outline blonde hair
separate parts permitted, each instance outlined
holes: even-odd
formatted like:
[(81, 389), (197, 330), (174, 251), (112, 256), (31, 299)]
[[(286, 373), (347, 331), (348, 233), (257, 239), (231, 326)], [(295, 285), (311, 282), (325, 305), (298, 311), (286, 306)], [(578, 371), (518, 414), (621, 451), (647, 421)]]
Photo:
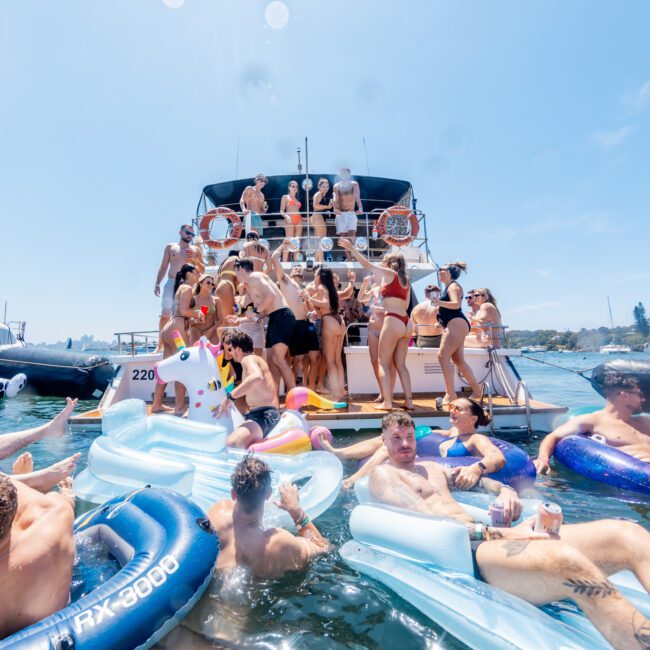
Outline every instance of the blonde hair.
[(487, 288), (479, 288), (474, 290), (474, 292), (483, 295), (486, 299), (490, 303), (497, 307), (497, 301), (491, 291)]
[(396, 253), (390, 253), (385, 255), (382, 261), (382, 266), (392, 270), (397, 274), (400, 283), (403, 287), (407, 287), (409, 284), (409, 280), (406, 269), (406, 264), (403, 255)]

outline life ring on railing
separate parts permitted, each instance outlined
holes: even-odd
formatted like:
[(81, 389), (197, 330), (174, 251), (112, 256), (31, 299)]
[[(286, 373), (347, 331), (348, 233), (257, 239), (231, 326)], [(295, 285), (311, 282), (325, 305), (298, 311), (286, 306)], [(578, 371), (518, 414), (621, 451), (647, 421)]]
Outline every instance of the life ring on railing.
[[(417, 216), (413, 210), (400, 206), (392, 206), (382, 212), (377, 222), (376, 227), (379, 234), (387, 244), (395, 246), (405, 246), (410, 244), (416, 238), (419, 231), (419, 224)], [(407, 233), (407, 222), (409, 227)]]
[[(238, 214), (231, 209), (226, 207), (220, 206), (207, 211), (202, 217), (199, 226), (199, 234), (202, 239), (204, 244), (213, 249), (226, 249), (232, 247), (241, 237), (243, 226), (241, 219)], [(215, 218), (225, 218), (229, 223), (229, 236), (223, 239), (212, 239), (210, 232), (210, 225)]]

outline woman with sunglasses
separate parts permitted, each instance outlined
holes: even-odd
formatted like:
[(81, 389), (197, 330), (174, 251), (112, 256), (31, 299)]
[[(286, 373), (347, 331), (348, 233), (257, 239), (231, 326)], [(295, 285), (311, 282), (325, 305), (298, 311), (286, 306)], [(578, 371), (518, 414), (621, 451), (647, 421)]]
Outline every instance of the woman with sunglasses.
[(385, 311), (386, 310), (379, 339), (379, 371), (380, 387), (383, 400), (377, 407), (378, 410), (393, 410), (393, 387), (391, 383), (391, 365), (395, 367), (404, 391), (404, 409), (413, 411), (413, 405), (410, 375), (406, 363), (409, 342), (413, 331), (413, 324), (407, 312), (410, 301), (410, 284), (406, 269), (405, 259), (401, 254), (391, 253), (385, 255), (380, 265), (374, 265), (362, 254), (357, 250), (349, 239), (341, 238), (338, 243), (340, 247), (352, 254), (362, 266), (383, 282), (381, 290)]
[[(174, 336), (177, 330), (184, 342), (189, 342), (189, 327), (196, 322), (203, 322), (204, 318), (202, 311), (196, 308), (193, 293), (193, 285), (199, 280), (199, 270), (191, 264), (183, 264), (175, 279), (174, 290), (175, 299), (172, 317), (166, 324), (161, 333), (163, 348), (163, 359), (170, 357), (177, 352), (177, 348)], [(152, 413), (174, 410), (174, 415), (183, 416), (185, 409), (185, 400), (186, 390), (182, 383), (175, 382), (175, 409), (167, 408), (162, 402), (166, 384), (156, 384), (151, 409)]]
[[(321, 177), (318, 182), (318, 190), (315, 194), (313, 200), (313, 212), (310, 218), (310, 224), (314, 231), (314, 235), (319, 241), (327, 235), (326, 219), (332, 216), (331, 210), (333, 209), (333, 199), (332, 195), (328, 196), (330, 188), (329, 180), (325, 177)], [(319, 244), (316, 248), (315, 258), (317, 262), (323, 262), (323, 253)]]
[(216, 284), (213, 277), (208, 274), (202, 274), (193, 289), (194, 308), (201, 310), (204, 315), (204, 320), (201, 322), (193, 322), (189, 328), (190, 344), (194, 345), (203, 335), (213, 343), (217, 343), (216, 327), (217, 323), (217, 312), (214, 294)]
[(439, 279), (445, 286), (439, 300), (434, 301), (439, 307), (438, 320), (443, 329), (438, 358), (443, 374), (446, 390), (443, 400), (443, 404), (448, 404), (456, 399), (454, 380), (454, 364), (472, 390), (472, 397), (476, 398), (480, 396), (480, 388), (470, 367), (464, 359), (464, 343), (470, 329), (469, 321), (462, 312), (463, 290), (457, 280), (461, 273), (467, 271), (467, 266), (465, 262), (459, 261), (443, 265), (439, 270)]
[[(290, 239), (294, 237), (300, 239), (302, 232), (302, 218), (300, 213), (301, 203), (297, 198), (298, 186), (298, 182), (292, 179), (288, 186), (288, 194), (282, 195), (280, 210), (284, 218), (285, 224), (285, 231), (286, 237)], [(283, 257), (282, 261), (288, 261), (289, 253), (288, 249), (283, 252)]]
[(472, 324), (479, 326), (481, 347), (487, 347), (500, 348), (501, 344), (502, 324), (500, 311), (497, 306), (495, 298), (489, 289), (485, 288), (480, 288), (473, 291), (473, 303), (478, 307), (471, 320)]
[[(488, 437), (475, 431), (478, 426), (487, 426), (491, 418), (477, 402), (468, 398), (461, 398), (452, 403), (450, 409), (450, 420), (451, 428), (447, 430), (436, 430), (435, 433), (450, 438), (439, 445), (439, 453), (441, 457), (477, 456), (477, 462), (455, 469), (455, 488), (463, 490), (468, 490), (475, 486), (484, 474), (499, 471), (505, 464), (505, 458), (501, 452)], [(374, 437), (346, 447), (334, 448), (327, 438), (319, 435), (319, 441), (324, 449), (333, 453), (341, 460), (360, 460), (368, 458), (367, 462), (343, 483), (344, 487), (349, 488), (359, 479), (367, 475), (377, 466), (382, 464), (388, 460), (388, 455), (381, 436)]]

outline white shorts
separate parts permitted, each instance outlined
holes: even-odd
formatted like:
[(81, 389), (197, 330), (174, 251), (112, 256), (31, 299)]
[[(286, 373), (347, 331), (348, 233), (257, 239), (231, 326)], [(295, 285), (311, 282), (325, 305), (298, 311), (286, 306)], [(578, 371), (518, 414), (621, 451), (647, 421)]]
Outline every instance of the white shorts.
[(163, 287), (161, 303), (162, 307), (162, 316), (169, 316), (172, 314), (172, 310), (174, 301), (173, 291), (175, 280), (171, 278), (168, 278)]
[(343, 212), (335, 216), (336, 232), (338, 234), (349, 232), (356, 232), (357, 226), (357, 217), (356, 213), (352, 211), (353, 212)]

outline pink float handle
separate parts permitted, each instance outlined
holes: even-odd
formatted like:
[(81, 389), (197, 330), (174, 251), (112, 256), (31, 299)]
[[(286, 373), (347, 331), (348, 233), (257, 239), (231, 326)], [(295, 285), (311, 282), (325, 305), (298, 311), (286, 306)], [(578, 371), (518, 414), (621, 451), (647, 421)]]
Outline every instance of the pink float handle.
[(287, 393), (285, 401), (286, 408), (292, 410), (299, 410), (303, 405), (308, 404), (323, 409), (340, 409), (348, 407), (346, 402), (333, 402), (323, 397), (306, 387), (297, 387), (292, 389)]

